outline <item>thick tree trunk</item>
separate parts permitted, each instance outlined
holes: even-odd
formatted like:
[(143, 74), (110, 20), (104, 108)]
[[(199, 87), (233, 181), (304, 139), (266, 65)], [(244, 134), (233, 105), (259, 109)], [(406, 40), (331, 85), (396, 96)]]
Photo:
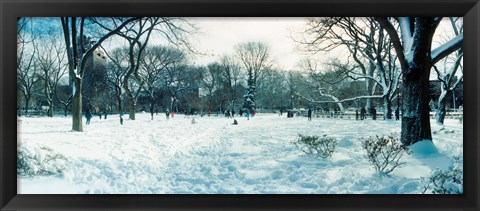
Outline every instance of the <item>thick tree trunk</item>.
[(384, 114), (383, 116), (384, 120), (388, 119), (392, 119), (392, 109), (391, 107), (392, 103), (390, 99), (386, 97), (385, 96), (383, 100), (384, 106), (383, 111), (384, 109)]
[(49, 100), (49, 106), (48, 115), (49, 117), (53, 117), (53, 111), (54, 107), (53, 102), (52, 100)]
[(76, 78), (75, 79), (75, 92), (73, 101), (72, 112), (72, 130), (81, 132), (83, 131), (82, 118), (82, 93), (81, 95), (82, 85), (80, 79)]
[(117, 110), (118, 112), (122, 112), (122, 103), (121, 96), (117, 96)]
[(127, 98), (128, 104), (129, 118), (131, 120), (135, 120), (135, 110), (136, 105), (134, 97), (129, 87), (128, 86), (128, 82), (126, 79), (124, 82), (124, 87), (123, 85)]
[(28, 113), (29, 106), (30, 102), (30, 98), (32, 98), (30, 96), (26, 96), (25, 99), (25, 112)]
[(425, 140), (432, 140), (430, 123), (429, 112), (429, 92), (429, 72), (424, 61), (424, 64), (410, 64), (411, 67), (404, 76), (403, 94), (404, 98), (402, 118), (402, 122), (401, 141), (404, 145), (408, 146), (417, 142)]
[(443, 126), (446, 113), (446, 97), (450, 92), (446, 90), (443, 90), (439, 98), (438, 102), (438, 106), (436, 114), (436, 123)]
[(129, 112), (129, 119), (131, 120), (135, 120), (135, 116), (136, 104), (134, 98), (133, 100), (133, 96), (129, 96), (128, 98)]

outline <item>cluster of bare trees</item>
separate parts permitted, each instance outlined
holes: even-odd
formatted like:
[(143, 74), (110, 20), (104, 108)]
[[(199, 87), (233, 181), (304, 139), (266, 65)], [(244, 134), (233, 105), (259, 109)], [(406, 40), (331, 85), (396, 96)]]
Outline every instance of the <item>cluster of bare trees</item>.
[[(247, 110), (334, 106), (342, 112), (346, 106), (358, 108), (380, 105), (383, 109), (384, 119), (391, 119), (394, 105), (402, 109), (402, 141), (406, 146), (425, 139), (431, 140), (429, 109), (429, 87), (431, 71), (435, 71), (441, 86), (437, 107), (437, 123), (443, 124), (446, 111), (446, 97), (462, 82), (463, 34), (463, 21), (458, 18), (380, 17), (354, 18), (350, 17), (309, 18), (299, 41), (302, 50), (318, 55), (340, 49), (339, 54), (334, 58), (326, 58), (323, 62), (310, 58), (303, 61), (296, 71), (279, 69), (275, 63), (268, 45), (261, 42), (246, 42), (235, 45), (235, 54), (222, 56), (208, 65), (195, 65), (190, 55), (197, 53), (189, 44), (188, 37), (197, 29), (185, 18), (153, 17), (93, 18), (61, 17), (57, 22), (37, 22), (30, 18), (22, 18), (18, 20), (17, 78), (20, 107), (28, 111), (34, 98), (48, 108), (48, 115), (52, 116), (56, 105), (61, 105), (65, 115), (71, 109), (73, 130), (82, 132), (82, 111), (94, 106), (98, 109), (129, 113), (129, 119), (134, 120), (136, 111), (167, 109), (184, 112), (187, 108), (203, 113), (207, 112), (243, 109)], [(433, 48), (435, 31), (442, 22), (449, 23), (452, 34), (444, 36), (437, 47)], [(101, 57), (103, 63), (99, 66), (94, 59), (95, 55)], [(153, 39), (164, 42), (152, 44)]]
[[(379, 99), (383, 101), (383, 111), (385, 119), (392, 119), (392, 104), (401, 94), (402, 126), (402, 144), (409, 145), (424, 140), (431, 140), (429, 105), (429, 80), (431, 69), (436, 70), (442, 91), (438, 100), (437, 115), (437, 122), (442, 125), (445, 115), (445, 96), (457, 87), (462, 80), (462, 76), (457, 76), (461, 68), (463, 33), (462, 29), (463, 23), (459, 18), (451, 18), (443, 23), (450, 23), (453, 32), (453, 36), (446, 37), (438, 47), (432, 48), (435, 32), (444, 18), (438, 17), (431, 18), (409, 17), (381, 17), (363, 18), (333, 17), (331, 18), (311, 18), (300, 42), (303, 50), (315, 53), (327, 52), (339, 48), (346, 50), (348, 56), (342, 60), (336, 59), (331, 59), (319, 68), (315, 61), (308, 60), (304, 62), (304, 68), (310, 72), (307, 82), (317, 94), (316, 98), (310, 93), (299, 93), (303, 98), (315, 103), (337, 103), (342, 110), (341, 103), (362, 100), (361, 106), (372, 107), (372, 99)], [(349, 83), (359, 82), (364, 83), (364, 88), (349, 95), (345, 96), (338, 92), (344, 85), (345, 80)], [(441, 60), (445, 61), (443, 67), (439, 69), (437, 64)], [(455, 55), (447, 57), (455, 51)]]
[(60, 39), (61, 35), (58, 31), (54, 31), (52, 27), (42, 27), (42, 30), (36, 30), (34, 24), (30, 18), (23, 18), (18, 21), (17, 58), (17, 78), (19, 94), (24, 103), (22, 106), (27, 113), (32, 106), (30, 100), (39, 98), (43, 100), (36, 103), (33, 107), (37, 107), (42, 105), (48, 107), (47, 116), (53, 116), (54, 106), (54, 101), (58, 101), (66, 107), (71, 103), (71, 97), (60, 94), (58, 87), (61, 79), (66, 73), (66, 59), (65, 48)]
[[(183, 18), (144, 17), (125, 18), (90, 18), (62, 17), (57, 20), (23, 18), (18, 20), (18, 61), (19, 107), (29, 111), (32, 97), (38, 102), (35, 108), (48, 106), (48, 116), (52, 116), (56, 105), (60, 104), (65, 115), (70, 111), (72, 115), (72, 130), (82, 131), (82, 112), (91, 109), (95, 112), (112, 111), (128, 113), (130, 119), (134, 120), (136, 112), (140, 110), (162, 110), (181, 111), (193, 109), (199, 112), (245, 109), (255, 110), (257, 105), (273, 108), (284, 106), (286, 93), (282, 88), (285, 72), (272, 69), (273, 64), (268, 45), (258, 42), (241, 43), (235, 46), (236, 52), (232, 55), (223, 55), (214, 62), (203, 66), (193, 65), (189, 57), (193, 51), (187, 40), (189, 34), (193, 33), (196, 28)], [(151, 44), (152, 37), (161, 38), (166, 42), (162, 44)], [(254, 97), (257, 91), (260, 97)], [(144, 108), (146, 102), (149, 108)]]

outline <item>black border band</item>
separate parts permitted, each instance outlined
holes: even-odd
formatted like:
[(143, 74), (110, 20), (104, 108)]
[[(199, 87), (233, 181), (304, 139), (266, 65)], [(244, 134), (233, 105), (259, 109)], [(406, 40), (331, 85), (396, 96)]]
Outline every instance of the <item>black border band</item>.
[[(1, 98), (0, 111), (1, 156), (0, 165), (0, 210), (51, 210), (55, 209), (102, 210), (226, 210), (376, 210), (479, 210), (479, 151), (478, 139), (479, 103), (479, 67), (480, 7), (478, 0), (382, 1), (355, 1), (351, 0), (329, 1), (296, 1), (292, 0), (280, 1), (245, 1), (205, 0), (155, 1), (141, 0), (102, 1), (18, 0), (0, 0), (1, 31), (0, 42), (0, 94)], [(466, 70), (464, 80), (465, 109), (464, 126), (464, 172), (465, 194), (461, 195), (16, 195), (16, 188), (16, 109), (16, 45), (16, 18), (20, 16), (180, 16), (199, 17), (203, 16), (218, 17), (242, 17), (331, 16), (390, 16), (394, 15), (415, 16), (463, 16), (465, 25), (464, 44), (464, 65)]]

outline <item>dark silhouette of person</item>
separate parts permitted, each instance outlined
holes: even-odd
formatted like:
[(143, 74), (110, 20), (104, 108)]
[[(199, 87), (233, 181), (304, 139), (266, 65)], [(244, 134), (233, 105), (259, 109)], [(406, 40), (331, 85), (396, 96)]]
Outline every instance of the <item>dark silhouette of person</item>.
[(308, 113), (308, 121), (311, 121), (312, 119), (312, 110), (313, 109), (309, 108)]
[(120, 119), (120, 124), (123, 125), (123, 113), (121, 112), (119, 113)]
[(86, 120), (86, 124), (89, 125), (90, 123), (90, 121), (92, 117), (92, 115), (89, 109), (87, 109), (85, 114)]
[(397, 107), (397, 109), (395, 111), (395, 115), (396, 121), (398, 121), (400, 116), (399, 107)]
[(360, 111), (360, 119), (363, 120), (365, 119), (366, 110), (365, 107), (362, 106), (361, 110)]
[(375, 108), (376, 107), (372, 107), (371, 111), (372, 115), (372, 119), (375, 120), (376, 120), (376, 117), (377, 113), (375, 112), (377, 112)]
[(154, 109), (152, 106), (150, 109), (151, 116), (151, 120), (153, 120), (154, 113)]
[(355, 112), (356, 121), (357, 119), (358, 121), (359, 117), (358, 108)]

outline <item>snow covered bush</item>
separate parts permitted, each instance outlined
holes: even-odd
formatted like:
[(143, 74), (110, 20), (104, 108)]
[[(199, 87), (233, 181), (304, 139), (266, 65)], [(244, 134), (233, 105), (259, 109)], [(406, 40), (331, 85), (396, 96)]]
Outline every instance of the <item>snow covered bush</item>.
[(297, 148), (298, 149), (304, 152), (309, 155), (315, 156), (316, 157), (325, 158), (330, 157), (333, 153), (335, 149), (338, 144), (338, 141), (334, 138), (330, 137), (326, 137), (326, 135), (323, 135), (325, 136), (321, 138), (318, 136), (306, 136), (299, 134), (297, 135), (299, 136), (293, 143)]
[(66, 161), (67, 161), (66, 157), (60, 154), (56, 153), (50, 148), (43, 146), (37, 146), (39, 145), (31, 146), (27, 146), (23, 145), (17, 147), (17, 175), (24, 176), (47, 175), (52, 175), (62, 173), (65, 168)]
[(451, 166), (446, 170), (435, 169), (428, 178), (422, 178), (423, 183), (427, 183), (423, 187), (422, 193), (443, 194), (463, 194), (463, 164), (460, 162), (458, 157), (456, 157), (452, 166)]
[(379, 172), (387, 174), (391, 172), (396, 168), (406, 163), (399, 161), (405, 153), (409, 153), (408, 149), (401, 144), (399, 137), (391, 135), (387, 136), (381, 136), (369, 137), (363, 140), (362, 147), (366, 150), (368, 159), (370, 163), (375, 169), (378, 173)]

